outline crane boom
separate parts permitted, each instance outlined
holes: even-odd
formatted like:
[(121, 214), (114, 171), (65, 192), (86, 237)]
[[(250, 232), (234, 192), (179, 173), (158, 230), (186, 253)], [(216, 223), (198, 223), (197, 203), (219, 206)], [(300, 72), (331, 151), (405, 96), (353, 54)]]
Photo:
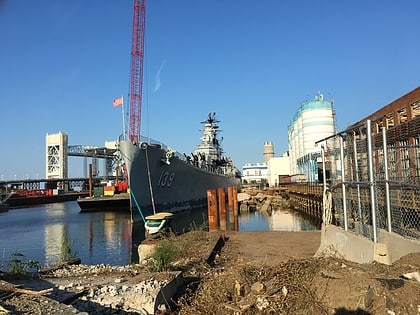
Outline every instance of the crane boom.
[(142, 94), (143, 69), (144, 49), (145, 18), (145, 0), (134, 0), (134, 11), (133, 16), (132, 37), (131, 63), (130, 78), (130, 97), (129, 136), (129, 140), (135, 142), (140, 142), (140, 130), (141, 116)]

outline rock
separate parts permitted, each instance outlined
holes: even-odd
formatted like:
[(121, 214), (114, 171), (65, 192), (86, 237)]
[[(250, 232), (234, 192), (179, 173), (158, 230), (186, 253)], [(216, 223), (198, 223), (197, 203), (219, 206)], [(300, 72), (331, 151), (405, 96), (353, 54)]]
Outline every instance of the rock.
[(240, 202), (251, 199), (251, 195), (248, 195), (250, 194), (243, 192), (241, 192), (237, 194), (237, 201)]
[(152, 257), (153, 253), (157, 243), (152, 241), (144, 241), (138, 246), (138, 250), (139, 262), (140, 264)]
[(127, 281), (125, 278), (117, 278), (113, 281), (116, 283), (121, 283)]
[(258, 297), (256, 301), (256, 307), (260, 310), (262, 311), (263, 310), (268, 307), (270, 303), (269, 302), (266, 298), (260, 297)]
[(251, 292), (255, 294), (260, 294), (264, 292), (265, 290), (265, 285), (260, 282), (255, 282), (251, 287)]

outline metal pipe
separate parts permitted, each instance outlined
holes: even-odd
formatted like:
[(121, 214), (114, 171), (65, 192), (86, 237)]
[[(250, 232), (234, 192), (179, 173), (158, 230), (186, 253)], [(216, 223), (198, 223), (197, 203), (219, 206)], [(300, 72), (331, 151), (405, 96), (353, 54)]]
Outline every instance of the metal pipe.
[(375, 183), (373, 169), (373, 159), (372, 140), (371, 125), (371, 121), (367, 119), (367, 126), (366, 133), (368, 148), (368, 164), (369, 172), (370, 190), (372, 218), (373, 237), (373, 241), (377, 244), (377, 238), (376, 215), (375, 192)]
[(323, 175), (323, 205), (322, 220), (324, 224), (330, 223), (328, 222), (327, 221), (327, 216), (326, 211), (327, 213), (326, 205), (324, 204), (327, 190), (326, 173), (325, 165), (326, 167), (325, 158), (325, 150), (324, 145), (321, 145), (322, 166), (323, 170), (322, 169)]
[[(355, 168), (356, 176), (356, 180), (358, 183), (360, 179), (359, 176), (359, 168), (357, 156), (357, 149), (356, 138), (356, 134), (357, 133), (353, 132), (353, 142), (354, 154)], [(357, 190), (358, 208), (358, 212), (360, 224), (360, 233), (362, 234), (363, 221), (361, 209), (361, 203), (360, 188), (360, 184), (357, 184)]]
[(386, 205), (387, 216), (388, 232), (392, 232), (391, 219), (390, 195), (389, 178), (388, 167), (387, 148), (387, 144), (386, 129), (382, 126), (383, 146), (384, 163), (385, 183)]
[(93, 173), (92, 164), (89, 164), (89, 197), (92, 197), (93, 195)]
[(344, 147), (343, 138), (344, 137), (340, 136), (340, 151), (341, 167), (341, 171), (342, 191), (343, 204), (344, 224), (344, 228), (346, 232), (348, 229), (347, 210), (346, 191), (344, 171)]
[(322, 164), (323, 168), (323, 180), (324, 194), (327, 189), (326, 176), (325, 164), (326, 166), (325, 159), (325, 150), (324, 145), (321, 145)]

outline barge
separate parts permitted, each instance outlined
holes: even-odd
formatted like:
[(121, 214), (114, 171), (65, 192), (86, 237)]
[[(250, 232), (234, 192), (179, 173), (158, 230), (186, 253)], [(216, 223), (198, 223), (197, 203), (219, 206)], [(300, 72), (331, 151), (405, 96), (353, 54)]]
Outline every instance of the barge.
[(2, 204), (7, 204), (9, 209), (10, 208), (25, 207), (38, 205), (70, 201), (74, 201), (81, 197), (84, 197), (88, 195), (88, 192), (73, 192), (75, 191), (67, 192), (62, 192), (54, 194), (51, 190), (17, 190), (11, 192), (6, 196), (2, 200)]

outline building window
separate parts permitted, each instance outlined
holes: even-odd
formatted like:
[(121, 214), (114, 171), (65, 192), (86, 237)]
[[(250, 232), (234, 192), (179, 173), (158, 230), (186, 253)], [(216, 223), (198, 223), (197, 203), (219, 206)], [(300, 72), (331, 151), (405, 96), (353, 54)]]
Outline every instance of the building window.
[(384, 121), (382, 120), (380, 120), (376, 122), (375, 125), (375, 130), (376, 128), (375, 132), (376, 134), (380, 134), (382, 132), (382, 128), (384, 125)]
[(399, 124), (407, 122), (407, 110), (405, 107), (400, 109), (397, 111), (398, 122), (401, 123)]
[(416, 117), (420, 117), (420, 100), (418, 100), (410, 105), (411, 109), (412, 119), (415, 119)]
[(386, 126), (388, 128), (393, 127), (395, 125), (394, 121), (394, 117), (393, 113), (389, 113), (385, 116)]

